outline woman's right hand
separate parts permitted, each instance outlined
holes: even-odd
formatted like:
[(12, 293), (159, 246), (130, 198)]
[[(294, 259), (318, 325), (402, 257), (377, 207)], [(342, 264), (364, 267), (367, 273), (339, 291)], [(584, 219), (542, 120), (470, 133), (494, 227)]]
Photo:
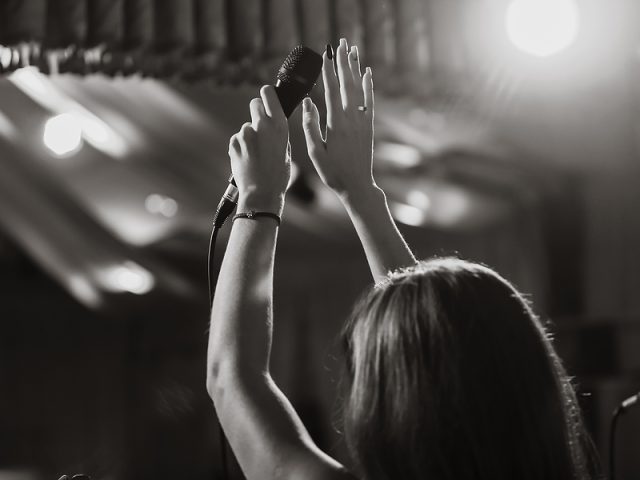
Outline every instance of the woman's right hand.
[(310, 98), (305, 98), (303, 104), (303, 126), (309, 155), (323, 182), (338, 194), (343, 200), (359, 193), (376, 187), (372, 171), (374, 100), (371, 68), (367, 68), (365, 74), (361, 74), (357, 47), (353, 46), (349, 49), (345, 39), (341, 39), (336, 52), (337, 75), (332, 59), (324, 52), (322, 75), (324, 85), (327, 114), (327, 126), (324, 138), (321, 131), (318, 109)]

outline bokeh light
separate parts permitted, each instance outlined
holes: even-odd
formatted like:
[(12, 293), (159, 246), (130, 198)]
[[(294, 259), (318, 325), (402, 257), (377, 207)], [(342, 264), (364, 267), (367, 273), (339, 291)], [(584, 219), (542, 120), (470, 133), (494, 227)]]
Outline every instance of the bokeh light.
[(166, 218), (172, 218), (178, 213), (178, 204), (174, 199), (164, 195), (154, 193), (147, 196), (145, 200), (145, 207), (149, 213), (162, 216)]
[(517, 48), (529, 54), (541, 57), (546, 57), (562, 51), (571, 45), (576, 39), (579, 29), (580, 15), (575, 0), (514, 0), (508, 7), (506, 18), (506, 27), (509, 38)]
[(80, 123), (73, 114), (64, 113), (50, 118), (45, 125), (43, 138), (45, 146), (54, 153), (59, 156), (63, 156), (68, 155), (78, 150), (82, 143), (82, 129)]
[(414, 206), (398, 202), (389, 202), (389, 208), (394, 218), (398, 221), (406, 225), (418, 227), (424, 225), (426, 221), (426, 216), (424, 211)]
[(142, 295), (148, 293), (155, 286), (155, 279), (151, 272), (132, 261), (126, 261), (121, 264), (113, 266), (106, 270), (107, 287), (112, 291), (132, 293), (138, 295)]

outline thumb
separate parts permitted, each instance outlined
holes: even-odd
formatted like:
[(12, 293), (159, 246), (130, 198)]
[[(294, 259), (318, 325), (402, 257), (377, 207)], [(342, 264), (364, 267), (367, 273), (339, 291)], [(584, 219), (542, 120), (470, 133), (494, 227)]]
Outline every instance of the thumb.
[(319, 151), (324, 151), (325, 147), (320, 128), (319, 113), (317, 107), (309, 97), (306, 97), (303, 102), (303, 128), (309, 155), (314, 159)]

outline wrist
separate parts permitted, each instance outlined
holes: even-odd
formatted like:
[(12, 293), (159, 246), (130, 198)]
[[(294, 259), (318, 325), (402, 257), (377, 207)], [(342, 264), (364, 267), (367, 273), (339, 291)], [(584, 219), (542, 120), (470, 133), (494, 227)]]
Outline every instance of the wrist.
[(241, 192), (238, 201), (236, 212), (239, 213), (245, 213), (251, 211), (273, 213), (281, 217), (284, 206), (285, 193), (277, 194), (270, 194), (258, 192), (249, 192), (245, 193)]
[(351, 188), (339, 193), (338, 195), (341, 201), (347, 210), (360, 210), (364, 207), (376, 206), (380, 204), (386, 204), (386, 197), (384, 191), (374, 183), (361, 186), (357, 188)]

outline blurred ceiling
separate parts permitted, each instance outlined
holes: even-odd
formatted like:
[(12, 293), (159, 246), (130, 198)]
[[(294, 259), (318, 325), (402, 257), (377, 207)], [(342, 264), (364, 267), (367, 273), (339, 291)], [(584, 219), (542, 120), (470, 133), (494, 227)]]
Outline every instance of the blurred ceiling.
[[(147, 293), (151, 289), (189, 296), (194, 282), (159, 257), (149, 254), (151, 247), (178, 242), (183, 255), (202, 256), (213, 209), (225, 187), (229, 171), (227, 155), (228, 138), (248, 119), (247, 101), (255, 95), (255, 87), (174, 86), (159, 81), (134, 77), (113, 79), (102, 76), (79, 77), (70, 75), (49, 77), (27, 67), (0, 81), (0, 100), (3, 115), (0, 162), (3, 173), (0, 179), (0, 225), (78, 299), (95, 308), (103, 304), (105, 295)], [(378, 179), (388, 192), (391, 208), (397, 219), (410, 226), (459, 231), (474, 229), (508, 216), (513, 210), (513, 196), (524, 199), (508, 174), (511, 199), (481, 187), (490, 178), (499, 178), (498, 173), (477, 174), (477, 186), (448, 177), (440, 159), (447, 155), (493, 158), (486, 166), (488, 172), (510, 172), (501, 164), (504, 153), (489, 131), (438, 112), (414, 108), (412, 118), (399, 119), (396, 104), (380, 97), (377, 115), (380, 133)], [(353, 243), (349, 223), (337, 199), (321, 185), (306, 156), (298, 112), (291, 120), (296, 176), (288, 201), (283, 243), (317, 242), (337, 246)], [(49, 120), (65, 112), (76, 123), (62, 124), (56, 138), (64, 139), (77, 124), (81, 129), (80, 147), (61, 156), (50, 150), (43, 140)]]
[[(575, 46), (545, 60), (529, 58), (508, 42), (502, 23), (509, 1), (461, 2), (409, 0), (394, 1), (260, 0), (6, 0), (0, 3), (0, 142), (0, 227), (82, 303), (97, 308), (149, 294), (167, 294), (188, 298), (195, 295), (194, 275), (183, 270), (167, 253), (203, 262), (212, 212), (228, 178), (227, 142), (248, 117), (247, 105), (261, 83), (269, 82), (286, 53), (299, 42), (320, 50), (327, 40), (344, 36), (358, 45), (365, 64), (373, 66), (376, 89), (376, 178), (387, 193), (393, 216), (408, 228), (465, 235), (516, 216), (551, 189), (558, 189), (562, 172), (599, 168), (604, 157), (610, 167), (627, 164), (635, 153), (629, 143), (636, 113), (630, 100), (628, 66), (636, 46), (637, 28), (630, 26), (635, 3), (623, 0), (602, 4), (592, 0), (579, 1), (582, 24)], [(306, 156), (298, 112), (290, 121), (295, 167), (282, 235), (283, 250), (316, 245), (318, 251), (356, 246), (354, 234), (338, 200), (322, 186)], [(321, 86), (311, 94), (322, 105)]]

